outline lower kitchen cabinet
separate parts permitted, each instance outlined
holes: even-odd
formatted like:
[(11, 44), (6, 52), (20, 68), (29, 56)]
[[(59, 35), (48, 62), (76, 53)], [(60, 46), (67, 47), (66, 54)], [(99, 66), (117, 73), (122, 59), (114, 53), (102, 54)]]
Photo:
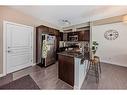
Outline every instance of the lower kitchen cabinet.
[(58, 55), (58, 75), (60, 79), (66, 82), (72, 86), (74, 86), (74, 59), (75, 58), (64, 55)]

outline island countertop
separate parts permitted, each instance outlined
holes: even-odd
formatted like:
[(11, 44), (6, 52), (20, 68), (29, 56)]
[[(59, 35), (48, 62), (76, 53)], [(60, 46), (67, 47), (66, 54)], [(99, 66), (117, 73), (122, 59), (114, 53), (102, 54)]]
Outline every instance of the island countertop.
[(82, 58), (83, 57), (82, 53), (73, 51), (62, 51), (64, 52), (60, 52), (56, 54), (67, 56), (71, 57)]
[(75, 58), (80, 58), (81, 60), (86, 59), (90, 58), (89, 57), (89, 54), (87, 54), (83, 55), (82, 53), (73, 51), (65, 51), (57, 53), (58, 55), (62, 55)]

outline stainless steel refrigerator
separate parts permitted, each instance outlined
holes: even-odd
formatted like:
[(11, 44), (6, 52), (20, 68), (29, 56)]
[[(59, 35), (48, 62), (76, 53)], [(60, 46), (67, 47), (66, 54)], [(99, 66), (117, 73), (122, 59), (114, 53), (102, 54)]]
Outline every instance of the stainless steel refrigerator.
[(42, 34), (42, 62), (41, 62), (45, 67), (50, 65), (56, 62), (56, 38), (57, 37), (46, 34)]

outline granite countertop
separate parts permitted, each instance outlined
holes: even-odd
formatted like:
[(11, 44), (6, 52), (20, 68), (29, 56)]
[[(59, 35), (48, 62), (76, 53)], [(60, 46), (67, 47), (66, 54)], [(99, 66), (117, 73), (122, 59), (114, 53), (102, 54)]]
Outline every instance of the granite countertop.
[(62, 55), (63, 55), (71, 57), (81, 58), (81, 59), (85, 57), (79, 52), (71, 51), (64, 51), (57, 54)]
[(87, 57), (83, 55), (83, 54), (79, 52), (69, 51), (64, 51), (57, 54), (62, 55), (75, 58), (79, 58), (81, 60), (81, 64), (84, 64), (84, 60), (88, 59), (87, 58)]

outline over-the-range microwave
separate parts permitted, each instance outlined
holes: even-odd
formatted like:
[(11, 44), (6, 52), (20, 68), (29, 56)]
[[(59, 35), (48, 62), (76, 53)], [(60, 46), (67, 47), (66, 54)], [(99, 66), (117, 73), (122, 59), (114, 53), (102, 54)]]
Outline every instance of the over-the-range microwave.
[(78, 35), (73, 35), (75, 36), (69, 36), (69, 41), (78, 41)]

